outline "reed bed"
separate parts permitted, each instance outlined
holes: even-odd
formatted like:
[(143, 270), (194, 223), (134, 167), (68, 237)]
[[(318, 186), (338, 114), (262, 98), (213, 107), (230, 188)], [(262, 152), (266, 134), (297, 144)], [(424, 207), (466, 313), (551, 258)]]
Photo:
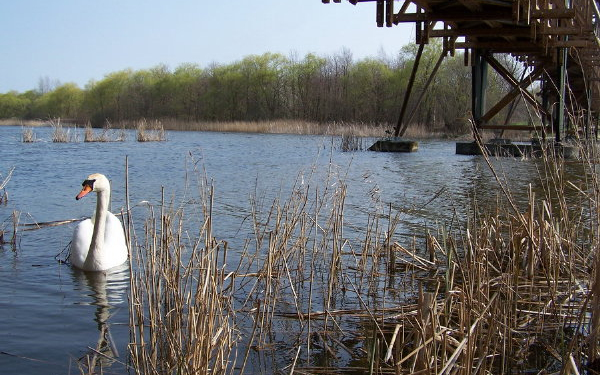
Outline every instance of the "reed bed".
[(31, 127), (24, 127), (22, 131), (22, 142), (27, 143), (31, 143), (36, 142), (36, 135), (35, 133)]
[(146, 119), (142, 119), (137, 122), (136, 126), (137, 132), (137, 138), (138, 142), (145, 142), (166, 141), (166, 132), (163, 125), (161, 121), (157, 120), (151, 121), (149, 124)]
[[(196, 373), (227, 374), (258, 373), (320, 374), (335, 373), (422, 373), (453, 374), (545, 372), (549, 373), (585, 371), (597, 364), (598, 348), (598, 282), (598, 183), (594, 173), (589, 174), (589, 187), (576, 187), (583, 206), (573, 207), (565, 199), (569, 182), (564, 180), (564, 163), (549, 150), (539, 171), (545, 195), (538, 197), (530, 187), (525, 205), (516, 203), (506, 185), (494, 170), (502, 195), (493, 209), (478, 207), (476, 198), (465, 226), (443, 227), (421, 238), (397, 238), (396, 229), (405, 214), (375, 208), (359, 231), (345, 221), (346, 186), (342, 174), (331, 169), (324, 176), (315, 169), (298, 180), (289, 193), (267, 202), (258, 193), (251, 196), (251, 207), (247, 222), (251, 227), (243, 248), (232, 251), (225, 242), (214, 239), (212, 232), (213, 189), (206, 177), (200, 178), (200, 211), (198, 228), (190, 224), (190, 208), (162, 203), (158, 212), (151, 206), (141, 243), (133, 247), (130, 314), (132, 366), (137, 374)], [(595, 156), (584, 159), (591, 169)]]
[[(13, 210), (12, 214), (0, 224), (0, 246), (7, 244), (11, 244), (13, 251), (16, 251), (17, 241), (17, 233), (19, 229), (20, 211)], [(15, 168), (13, 166), (8, 172), (5, 176), (0, 175), (0, 205), (8, 205), (8, 193), (6, 188), (11, 178)], [(12, 226), (12, 236), (10, 240), (8, 238), (8, 232), (7, 227)]]
[(64, 128), (61, 123), (61, 118), (51, 119), (50, 118), (49, 123), (53, 130), (52, 139), (53, 143), (68, 143), (77, 141), (76, 135), (72, 133), (70, 128)]
[(193, 239), (184, 230), (184, 209), (166, 208), (164, 200), (158, 213), (151, 206), (149, 216), (145, 224), (145, 233), (141, 244), (136, 244), (131, 261), (131, 273), (130, 316), (130, 327), (131, 337), (129, 348), (132, 368), (136, 374), (232, 374), (235, 366), (235, 351), (237, 338), (230, 291), (231, 274), (226, 273), (224, 266), (219, 264), (219, 258), (226, 256), (226, 243), (218, 241), (213, 237), (211, 224), (212, 188), (205, 186), (203, 199), (204, 218)]
[(300, 120), (284, 119), (280, 120), (250, 121), (214, 122), (187, 122), (175, 120), (163, 120), (165, 128), (171, 130), (200, 131), (227, 132), (261, 133), (268, 134), (290, 134), (313, 135), (333, 135), (352, 134), (356, 136), (382, 136), (384, 133), (384, 127), (375, 124), (353, 123), (340, 121), (336, 122), (320, 123)]
[(118, 131), (111, 130), (111, 124), (107, 121), (105, 125), (102, 129), (99, 134), (95, 132), (90, 123), (86, 124), (84, 131), (84, 142), (122, 142), (126, 140), (126, 134), (123, 128)]
[(362, 151), (367, 149), (374, 142), (371, 138), (371, 143), (367, 144), (368, 143), (367, 139), (353, 135), (345, 134), (340, 137), (340, 144), (339, 149), (346, 152), (351, 151)]

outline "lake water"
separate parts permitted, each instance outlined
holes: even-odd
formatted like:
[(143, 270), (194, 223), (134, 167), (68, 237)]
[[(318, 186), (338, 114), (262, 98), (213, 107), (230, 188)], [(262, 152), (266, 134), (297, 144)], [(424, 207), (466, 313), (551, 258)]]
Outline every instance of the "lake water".
[[(125, 205), (125, 161), (128, 156), (130, 198), (133, 205), (143, 201), (159, 205), (162, 187), (167, 195), (178, 201), (186, 198), (186, 180), (195, 165), (215, 182), (215, 237), (229, 241), (231, 253), (239, 250), (249, 233), (239, 229), (251, 211), (251, 197), (259, 196), (266, 202), (288, 193), (294, 183), (325, 183), (325, 175), (332, 175), (348, 184), (345, 215), (350, 227), (361, 228), (367, 215), (390, 206), (398, 210), (412, 210), (404, 215), (397, 232), (398, 236), (422, 235), (425, 227), (433, 229), (454, 219), (463, 219), (475, 195), (480, 205), (494, 202), (500, 190), (482, 157), (455, 155), (455, 142), (434, 140), (420, 141), (419, 152), (407, 154), (369, 152), (365, 151), (343, 152), (338, 149), (339, 139), (325, 136), (271, 135), (231, 133), (168, 132), (166, 142), (135, 142), (135, 133), (129, 132), (127, 141), (107, 143), (52, 143), (51, 128), (36, 128), (37, 143), (21, 143), (22, 127), (0, 127), (0, 171), (3, 177), (14, 167), (12, 177), (6, 187), (9, 202), (0, 206), (0, 228), (6, 231), (5, 240), (11, 240), (13, 210), (20, 212), (20, 224), (72, 219), (92, 215), (96, 197), (75, 201), (83, 180), (91, 173), (101, 172), (112, 180), (112, 212), (119, 212)], [(110, 322), (110, 332), (118, 360), (104, 373), (125, 373), (129, 335), (127, 299), (128, 287), (128, 270), (117, 272), (105, 278), (83, 273), (57, 261), (70, 241), (74, 223), (19, 233), (16, 250), (8, 243), (0, 247), (0, 371), (5, 374), (55, 374), (78, 373), (77, 360), (96, 347), (103, 323)], [(519, 201), (525, 200), (528, 183), (539, 189), (539, 164), (531, 160), (502, 159), (494, 162)], [(574, 182), (581, 179), (577, 163), (568, 167)], [(143, 218), (146, 209), (143, 204), (135, 207), (136, 215)]]

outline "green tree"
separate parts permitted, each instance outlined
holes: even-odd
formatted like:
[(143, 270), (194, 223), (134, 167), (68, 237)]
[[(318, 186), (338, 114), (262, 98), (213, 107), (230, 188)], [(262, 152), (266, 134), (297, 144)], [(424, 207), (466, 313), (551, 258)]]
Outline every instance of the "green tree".
[(286, 58), (279, 54), (266, 53), (262, 55), (252, 55), (245, 58), (239, 63), (239, 67), (246, 104), (246, 108), (245, 119), (254, 120), (281, 117), (282, 100), (284, 91), (283, 82), (284, 84), (285, 69), (288, 62)]
[(370, 59), (365, 59), (353, 65), (349, 73), (350, 81), (349, 85), (350, 93), (349, 99), (353, 104), (353, 119), (369, 123), (377, 123), (386, 122), (387, 114), (387, 110), (390, 104), (390, 92), (389, 85), (392, 75), (390, 68), (380, 60)]
[(324, 100), (322, 87), (324, 70), (327, 60), (310, 53), (305, 56), (303, 60), (298, 62), (294, 61), (290, 61), (287, 74), (288, 76), (288, 105), (289, 115), (295, 118), (299, 118), (309, 120), (317, 120)]
[(169, 90), (172, 96), (171, 109), (175, 117), (185, 120), (199, 120), (202, 112), (202, 103), (201, 98), (205, 90), (202, 84), (203, 71), (197, 64), (182, 64), (174, 71), (169, 82)]
[(44, 94), (35, 101), (35, 112), (41, 117), (51, 117), (74, 118), (78, 118), (79, 116), (84, 96), (84, 92), (74, 83), (68, 83), (57, 87), (55, 89)]
[(83, 103), (83, 109), (89, 119), (95, 125), (102, 125), (106, 120), (113, 121), (118, 121), (124, 119), (124, 115), (121, 106), (121, 100), (123, 95), (123, 91), (129, 79), (133, 74), (132, 70), (128, 69), (106, 75), (101, 81), (88, 83), (86, 87)]
[(29, 109), (32, 104), (32, 100), (25, 95), (19, 94), (15, 91), (11, 91), (4, 94), (0, 94), (0, 118), (23, 118), (27, 117)]

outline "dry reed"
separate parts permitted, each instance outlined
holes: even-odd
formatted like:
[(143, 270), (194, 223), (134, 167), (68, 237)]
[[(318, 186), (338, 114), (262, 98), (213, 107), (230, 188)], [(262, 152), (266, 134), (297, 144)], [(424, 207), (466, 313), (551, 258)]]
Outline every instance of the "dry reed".
[(138, 142), (166, 141), (166, 133), (163, 125), (161, 121), (157, 120), (151, 121), (149, 125), (146, 119), (142, 119), (137, 122), (136, 126), (137, 132), (137, 138)]
[[(353, 151), (361, 151), (366, 149), (371, 145), (367, 145), (366, 139), (357, 136), (345, 134), (340, 137), (340, 144), (339, 149), (344, 152)], [(373, 143), (375, 141), (372, 141), (371, 144)]]
[[(17, 234), (19, 227), (20, 211), (13, 210), (11, 217), (12, 225), (12, 238), (8, 241), (6, 237), (7, 230), (6, 228), (8, 219), (1, 223), (0, 224), (0, 246), (6, 244), (10, 243), (14, 252), (17, 248)], [(7, 205), (8, 203), (8, 193), (6, 188), (11, 178), (15, 168), (13, 166), (9, 171), (5, 177), (0, 176), (0, 204)]]
[[(367, 373), (419, 373), (456, 374), (584, 371), (598, 363), (599, 302), (600, 272), (596, 272), (600, 214), (600, 189), (595, 171), (598, 158), (594, 147), (584, 148), (587, 154), (582, 163), (586, 172), (587, 186), (575, 186), (565, 179), (565, 166), (549, 143), (540, 163), (539, 180), (543, 188), (541, 194), (530, 187), (524, 204), (518, 204), (488, 156), (484, 155), (502, 193), (495, 207), (479, 207), (475, 197), (465, 226), (443, 227), (421, 239), (394, 238), (403, 214), (373, 208), (358, 230), (345, 220), (346, 184), (333, 167), (321, 178), (316, 168), (297, 180), (288, 195), (267, 202), (257, 194), (251, 196), (250, 235), (232, 262), (226, 243), (213, 238), (213, 189), (204, 176), (200, 181), (201, 215), (200, 226), (193, 230), (184, 205), (176, 209), (163, 201), (158, 212), (151, 206), (143, 240), (133, 246), (130, 306), (131, 358), (135, 373), (267, 373), (279, 371), (292, 374), (356, 372)], [(574, 206), (566, 200), (574, 195), (584, 204)], [(132, 229), (128, 238), (136, 238)]]
[(203, 205), (205, 217), (195, 239), (190, 239), (184, 229), (184, 211), (166, 207), (164, 199), (157, 213), (152, 206), (146, 223), (143, 243), (134, 244), (131, 262), (132, 271), (130, 297), (130, 326), (131, 338), (129, 350), (133, 370), (137, 374), (223, 374), (232, 373), (235, 366), (235, 348), (237, 339), (233, 316), (231, 297), (227, 291), (231, 278), (218, 260), (226, 250), (226, 243), (217, 241), (212, 234), (211, 218), (212, 204), (212, 188), (205, 186)]
[[(591, 264), (596, 262), (597, 228), (588, 228), (589, 223), (598, 222), (598, 189), (580, 190), (590, 210), (574, 210), (566, 203), (562, 161), (548, 151), (539, 175), (545, 185), (543, 198), (530, 189), (525, 207), (517, 206), (508, 190), (493, 210), (481, 211), (475, 206), (465, 227), (428, 234), (425, 241), (412, 241), (407, 247), (393, 237), (402, 217), (398, 213), (373, 211), (359, 234), (345, 222), (346, 185), (332, 170), (321, 185), (313, 173), (298, 179), (287, 198), (279, 197), (267, 205), (259, 195), (251, 196), (251, 233), (233, 269), (227, 269), (228, 259), (226, 244), (212, 238), (212, 188), (202, 179), (202, 218), (198, 238), (191, 240), (183, 228), (189, 228), (183, 209), (168, 209), (164, 201), (158, 214), (151, 208), (143, 244), (135, 247), (131, 292), (132, 362), (137, 373), (199, 372), (204, 373), (245, 373), (282, 371), (296, 374), (353, 371), (368, 373), (496, 373), (582, 369), (594, 361), (598, 314), (591, 290), (598, 287)], [(507, 185), (497, 176), (503, 190)], [(589, 182), (596, 186), (595, 176)]]
[(102, 131), (98, 134), (95, 133), (90, 123), (86, 124), (84, 131), (84, 142), (121, 142), (126, 140), (126, 135), (125, 131), (122, 127), (119, 132), (112, 131), (110, 122), (106, 121), (105, 125), (102, 129)]
[(69, 128), (66, 129), (62, 126), (60, 117), (56, 119), (50, 119), (49, 122), (53, 130), (52, 141), (56, 143), (66, 143), (73, 142), (77, 141), (76, 135), (72, 134)]
[(36, 135), (31, 127), (24, 127), (22, 131), (22, 142), (27, 143), (31, 143), (36, 142)]

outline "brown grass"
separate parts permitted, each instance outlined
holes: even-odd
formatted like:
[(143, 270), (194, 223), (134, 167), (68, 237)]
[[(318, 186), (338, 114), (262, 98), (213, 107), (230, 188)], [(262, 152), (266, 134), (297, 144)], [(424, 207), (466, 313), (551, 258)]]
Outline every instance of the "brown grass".
[[(388, 125), (371, 123), (357, 123), (338, 121), (321, 123), (299, 120), (240, 121), (222, 122), (193, 122), (170, 119), (161, 119), (160, 122), (165, 130), (186, 131), (236, 132), (247, 133), (282, 134), (321, 135), (331, 135), (361, 137), (389, 137), (393, 132), (393, 127)], [(428, 139), (433, 138), (444, 138), (460, 136), (467, 138), (470, 134), (455, 135), (446, 129), (429, 129), (421, 125), (413, 125), (408, 128), (404, 138)], [(139, 122), (122, 121), (119, 126), (127, 128), (137, 128)]]

